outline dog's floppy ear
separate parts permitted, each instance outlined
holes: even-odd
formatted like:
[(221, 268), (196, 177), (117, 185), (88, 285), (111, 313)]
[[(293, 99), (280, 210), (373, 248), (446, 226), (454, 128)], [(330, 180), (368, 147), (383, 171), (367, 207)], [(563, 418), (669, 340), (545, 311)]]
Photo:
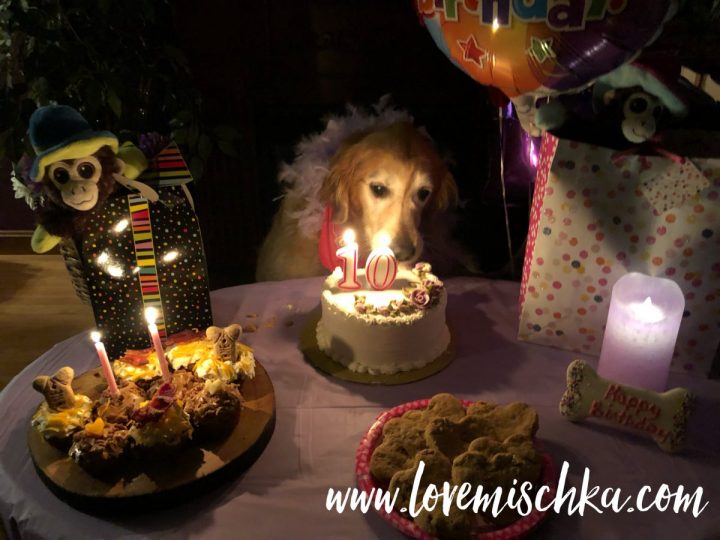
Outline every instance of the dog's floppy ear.
[(458, 189), (455, 181), (452, 175), (443, 164), (441, 174), (438, 175), (439, 181), (435, 186), (432, 198), (428, 207), (432, 213), (439, 213), (446, 210), (454, 208), (458, 205), (459, 200)]
[(333, 208), (333, 221), (337, 223), (345, 223), (349, 219), (351, 207), (351, 193), (353, 185), (360, 181), (357, 177), (364, 152), (360, 142), (366, 133), (358, 133), (348, 139), (331, 160), (328, 173), (320, 190), (320, 198), (323, 203)]

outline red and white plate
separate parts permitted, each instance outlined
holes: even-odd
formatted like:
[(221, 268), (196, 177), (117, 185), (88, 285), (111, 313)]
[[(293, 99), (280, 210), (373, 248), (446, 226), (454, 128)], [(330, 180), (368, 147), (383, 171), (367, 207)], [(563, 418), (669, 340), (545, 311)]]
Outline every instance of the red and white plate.
[[(384, 424), (393, 418), (402, 416), (407, 411), (426, 408), (431, 400), (425, 399), (402, 404), (380, 414), (361, 441), (356, 454), (356, 475), (358, 487), (369, 496), (372, 492), (373, 488), (378, 489), (384, 487), (376, 483), (370, 472), (370, 461), (373, 451), (382, 441), (382, 433)], [(473, 540), (510, 540), (524, 537), (545, 519), (547, 511), (534, 510), (530, 514), (503, 528), (479, 531), (473, 536)], [(382, 508), (377, 511), (382, 517), (407, 536), (423, 540), (433, 540), (436, 538), (421, 529), (411, 520), (406, 518), (396, 511), (388, 513)], [(555, 495), (557, 484), (557, 474), (551, 456), (545, 452), (537, 439), (535, 444), (542, 453), (543, 466), (542, 471), (542, 484), (549, 487), (542, 500), (543, 505), (547, 505)], [(472, 401), (463, 400), (462, 403), (466, 408), (471, 405)]]

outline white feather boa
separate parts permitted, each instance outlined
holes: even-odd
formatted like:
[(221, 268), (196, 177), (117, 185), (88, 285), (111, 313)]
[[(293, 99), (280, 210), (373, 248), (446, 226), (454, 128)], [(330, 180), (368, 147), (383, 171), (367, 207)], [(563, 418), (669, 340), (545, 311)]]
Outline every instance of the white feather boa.
[(279, 174), (279, 181), (287, 186), (284, 194), (306, 201), (301, 209), (290, 213), (290, 217), (297, 220), (299, 230), (307, 237), (316, 237), (319, 233), (323, 220), (324, 206), (319, 197), (320, 189), (329, 169), (329, 163), (344, 141), (353, 134), (361, 131), (382, 128), (400, 121), (413, 122), (413, 117), (406, 111), (394, 108), (390, 103), (390, 95), (385, 95), (368, 111), (351, 105), (347, 106), (345, 116), (332, 116), (327, 119), (324, 131), (310, 135), (299, 142), (295, 149), (295, 160), (291, 163), (282, 163)]

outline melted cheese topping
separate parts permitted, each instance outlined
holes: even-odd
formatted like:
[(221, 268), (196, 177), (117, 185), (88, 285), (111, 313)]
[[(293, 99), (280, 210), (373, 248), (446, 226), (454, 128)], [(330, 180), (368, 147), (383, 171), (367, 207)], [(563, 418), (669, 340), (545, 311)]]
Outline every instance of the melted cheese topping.
[(191, 368), (198, 377), (207, 380), (219, 380), (225, 382), (235, 381), (241, 375), (253, 379), (255, 372), (255, 362), (253, 353), (251, 348), (241, 343), (236, 343), (237, 362), (222, 361), (215, 352), (213, 344), (209, 340), (202, 339), (180, 344), (167, 351), (167, 358), (174, 370), (181, 368)]
[(172, 446), (177, 445), (192, 434), (192, 427), (186, 415), (177, 404), (173, 404), (156, 422), (149, 422), (141, 427), (134, 427), (129, 431), (129, 435), (139, 444), (147, 446), (154, 446), (160, 444), (164, 444)]
[(74, 406), (70, 408), (57, 411), (50, 409), (47, 402), (43, 402), (38, 410), (32, 417), (32, 425), (38, 429), (45, 437), (64, 437), (68, 436), (79, 428), (82, 428), (90, 419), (92, 408), (92, 401), (87, 396), (76, 394)]
[[(174, 371), (181, 368), (190, 369), (199, 377), (206, 380), (218, 379), (227, 382), (236, 381), (241, 375), (249, 378), (254, 378), (255, 370), (255, 362), (252, 349), (244, 344), (237, 342), (236, 347), (237, 362), (222, 362), (215, 352), (213, 343), (206, 339), (201, 338), (196, 340), (178, 344), (174, 346), (166, 352), (166, 359)], [(120, 360), (113, 361), (113, 370), (117, 378), (134, 382), (141, 380), (151, 379), (161, 376), (161, 372), (156, 353), (152, 350), (147, 357), (147, 364), (136, 366)]]
[(116, 377), (125, 380), (135, 382), (139, 380), (143, 380), (152, 379), (161, 376), (161, 373), (156, 353), (154, 351), (148, 354), (147, 363), (142, 365), (138, 366), (118, 360), (113, 362), (113, 371)]
[(201, 339), (179, 344), (170, 349), (166, 354), (168, 360), (174, 370), (181, 368), (188, 368), (203, 359), (214, 355), (213, 344), (209, 341), (205, 339)]

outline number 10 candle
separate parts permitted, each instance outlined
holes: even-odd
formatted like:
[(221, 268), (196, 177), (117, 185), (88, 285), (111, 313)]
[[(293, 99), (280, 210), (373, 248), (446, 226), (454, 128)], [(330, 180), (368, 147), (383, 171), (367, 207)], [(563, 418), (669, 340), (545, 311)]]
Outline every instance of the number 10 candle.
[(598, 373), (603, 377), (628, 385), (664, 392), (685, 305), (683, 293), (676, 283), (668, 279), (649, 276), (636, 272), (625, 275), (617, 281), (613, 288), (598, 369)]
[(358, 252), (358, 245), (355, 240), (355, 232), (351, 229), (347, 229), (343, 235), (343, 240), (344, 246), (336, 251), (336, 256), (342, 260), (342, 273), (343, 277), (337, 287), (346, 290), (356, 290), (361, 287), (357, 280)]

